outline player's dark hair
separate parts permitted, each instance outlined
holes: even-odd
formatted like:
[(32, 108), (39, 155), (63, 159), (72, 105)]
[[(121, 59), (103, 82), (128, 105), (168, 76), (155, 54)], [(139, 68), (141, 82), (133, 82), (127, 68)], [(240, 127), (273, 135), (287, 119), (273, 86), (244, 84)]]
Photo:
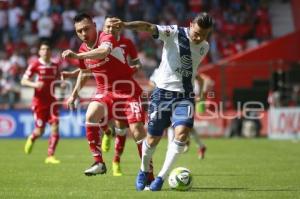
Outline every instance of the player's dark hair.
[(211, 28), (213, 25), (213, 21), (212, 17), (205, 12), (201, 13), (194, 18), (193, 22), (198, 24), (199, 27), (206, 29)]
[(76, 23), (80, 22), (85, 19), (87, 19), (91, 21), (93, 21), (92, 17), (86, 13), (81, 13), (77, 15), (76, 15), (73, 20), (74, 20), (74, 23)]
[(43, 45), (47, 46), (51, 48), (51, 46), (49, 42), (47, 41), (41, 41), (39, 45), (39, 48)]
[(117, 16), (110, 15), (106, 15), (105, 18), (105, 19), (109, 18), (113, 18)]

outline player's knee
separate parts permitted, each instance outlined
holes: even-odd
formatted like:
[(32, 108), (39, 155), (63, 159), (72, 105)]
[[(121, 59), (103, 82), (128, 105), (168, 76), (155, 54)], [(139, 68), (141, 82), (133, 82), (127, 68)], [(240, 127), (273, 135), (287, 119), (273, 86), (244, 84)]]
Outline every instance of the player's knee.
[(91, 123), (97, 123), (101, 120), (99, 119), (93, 114), (91, 114), (87, 113), (86, 116), (86, 122)]
[(126, 136), (127, 132), (127, 129), (125, 128), (119, 128), (115, 127), (115, 131), (116, 135), (122, 136)]
[(102, 107), (102, 104), (94, 102), (91, 102), (89, 106), (88, 107), (86, 114), (86, 122), (91, 123), (98, 123), (102, 120), (104, 120), (107, 118), (104, 118), (106, 110), (105, 107)]
[(184, 147), (185, 149), (186, 142), (184, 142), (174, 139), (174, 140), (171, 146), (170, 145), (170, 149), (176, 153), (180, 153), (179, 154), (184, 152)]
[(34, 131), (35, 135), (40, 136), (42, 136), (44, 132), (45, 128), (36, 128)]
[(139, 140), (144, 139), (146, 136), (146, 132), (142, 123), (138, 122), (139, 123), (130, 124), (130, 130), (132, 133), (136, 141)]
[(58, 133), (58, 124), (52, 124), (51, 129), (52, 133)]
[(188, 134), (187, 133), (183, 133), (181, 134), (177, 134), (175, 135), (175, 139), (181, 142), (187, 142), (188, 138)]
[(147, 136), (147, 139), (146, 140), (148, 145), (152, 148), (157, 146), (161, 138), (160, 136)]
[(186, 127), (180, 126), (178, 127), (176, 127), (175, 130), (175, 136), (174, 138), (179, 141), (182, 142), (186, 142), (188, 140), (190, 129)]

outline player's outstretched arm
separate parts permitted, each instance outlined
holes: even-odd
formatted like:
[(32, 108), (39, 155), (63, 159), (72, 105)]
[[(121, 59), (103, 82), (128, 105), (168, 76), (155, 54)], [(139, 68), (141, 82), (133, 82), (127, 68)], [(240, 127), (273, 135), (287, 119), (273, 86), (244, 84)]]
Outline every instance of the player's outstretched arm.
[(76, 54), (78, 55), (79, 59), (103, 59), (109, 55), (111, 51), (111, 49), (107, 47), (99, 47), (90, 51), (80, 53)]
[(61, 80), (65, 80), (67, 78), (77, 77), (80, 71), (80, 69), (75, 69), (77, 70), (69, 71), (65, 71), (61, 72)]
[(155, 24), (152, 24), (148, 22), (142, 21), (132, 21), (130, 22), (121, 22), (121, 24), (120, 25), (124, 27), (122, 28), (125, 28), (137, 31), (147, 32), (153, 35), (157, 35), (158, 33), (158, 31)]
[(84, 70), (80, 69), (75, 86), (73, 89), (71, 96), (69, 97), (67, 101), (67, 105), (69, 109), (74, 109), (75, 107), (74, 103), (78, 96), (78, 94), (81, 89), (85, 84), (88, 79), (90, 72), (90, 70)]
[(111, 51), (112, 50), (108, 47), (99, 47), (90, 51), (80, 53), (76, 53), (71, 50), (66, 50), (62, 53), (62, 57), (65, 58), (85, 59), (104, 59)]
[(202, 101), (204, 97), (204, 81), (203, 77), (200, 77), (202, 76), (198, 74), (197, 76), (196, 74), (195, 80), (196, 78), (196, 82), (199, 86), (199, 90), (200, 90), (198, 99), (195, 100), (198, 101)]

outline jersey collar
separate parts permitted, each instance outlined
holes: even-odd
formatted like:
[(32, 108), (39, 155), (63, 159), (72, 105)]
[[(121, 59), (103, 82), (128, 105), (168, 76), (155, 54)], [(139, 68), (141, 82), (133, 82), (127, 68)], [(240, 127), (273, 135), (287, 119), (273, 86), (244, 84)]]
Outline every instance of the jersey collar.
[(51, 61), (47, 62), (46, 62), (42, 59), (40, 58), (38, 59), (41, 64), (46, 66), (50, 66), (51, 65)]

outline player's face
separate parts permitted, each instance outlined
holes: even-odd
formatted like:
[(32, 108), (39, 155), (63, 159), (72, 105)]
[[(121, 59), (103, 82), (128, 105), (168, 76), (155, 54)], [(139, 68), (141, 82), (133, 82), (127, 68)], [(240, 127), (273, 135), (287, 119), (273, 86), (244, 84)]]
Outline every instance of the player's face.
[(200, 27), (197, 23), (192, 22), (191, 24), (190, 22), (190, 37), (193, 43), (198, 44), (207, 39), (210, 32), (211, 32), (211, 28), (207, 29), (204, 29)]
[(79, 38), (79, 39), (88, 44), (93, 44), (95, 41), (97, 37), (97, 32), (96, 27), (94, 23), (88, 19), (83, 19), (82, 21), (75, 23), (75, 30)]
[(39, 55), (42, 59), (46, 60), (50, 59), (51, 55), (51, 50), (49, 46), (47, 45), (41, 45), (39, 51)]
[(108, 34), (112, 34), (113, 36), (118, 37), (120, 33), (120, 28), (114, 25), (113, 26), (113, 21), (111, 21), (115, 18), (107, 18), (105, 21), (103, 29), (104, 32)]

